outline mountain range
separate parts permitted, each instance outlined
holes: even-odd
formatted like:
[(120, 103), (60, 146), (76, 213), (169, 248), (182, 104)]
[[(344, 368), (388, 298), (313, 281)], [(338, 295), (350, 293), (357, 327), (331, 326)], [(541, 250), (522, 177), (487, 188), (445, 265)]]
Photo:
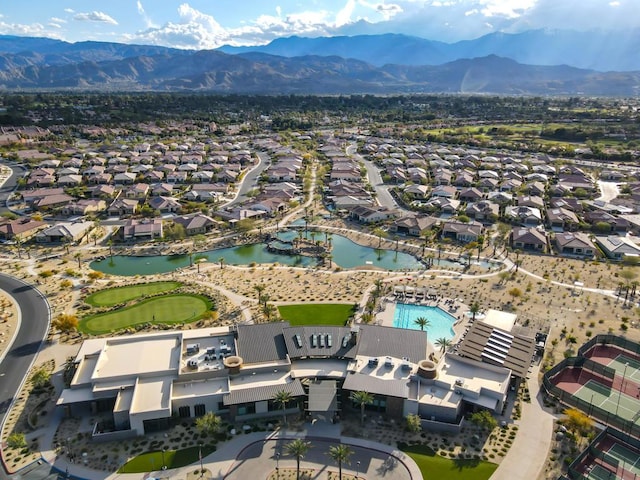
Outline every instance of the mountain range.
[(522, 64), (549, 66), (564, 65), (600, 71), (629, 71), (640, 70), (640, 31), (599, 32), (580, 32), (568, 30), (531, 30), (516, 34), (492, 33), (476, 39), (447, 43), (399, 34), (344, 36), (312, 38), (295, 37), (279, 38), (265, 45), (244, 47), (224, 46), (218, 49), (229, 54), (245, 53), (251, 51), (289, 57), (309, 55), (337, 56), (358, 59), (377, 66), (389, 64), (412, 65), (439, 65), (457, 60), (494, 55), (512, 59)]
[[(312, 94), (465, 93), (544, 95), (637, 95), (640, 84), (640, 72), (603, 72), (566, 65), (527, 65), (510, 57), (533, 55), (535, 48), (524, 49), (525, 39), (544, 38), (545, 32), (537, 31), (526, 35), (508, 36), (497, 34), (465, 43), (449, 44), (400, 35), (359, 36), (312, 39), (293, 37), (277, 40), (261, 47), (225, 47), (218, 50), (189, 51), (163, 47), (99, 42), (68, 43), (54, 39), (0, 36), (0, 90), (193, 91), (225, 93), (276, 94)], [(578, 62), (579, 53), (574, 53), (573, 61)]]

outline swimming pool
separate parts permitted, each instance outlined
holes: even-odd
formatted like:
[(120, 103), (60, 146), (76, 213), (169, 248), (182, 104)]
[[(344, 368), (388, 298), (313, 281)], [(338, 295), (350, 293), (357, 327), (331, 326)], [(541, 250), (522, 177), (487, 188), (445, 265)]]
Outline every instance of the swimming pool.
[(396, 305), (393, 321), (393, 326), (397, 328), (420, 330), (420, 326), (415, 324), (415, 320), (420, 317), (426, 317), (430, 322), (430, 326), (424, 330), (427, 332), (429, 341), (433, 343), (437, 339), (441, 338), (454, 339), (455, 333), (452, 327), (457, 319), (440, 308), (433, 306), (427, 306), (398, 303)]

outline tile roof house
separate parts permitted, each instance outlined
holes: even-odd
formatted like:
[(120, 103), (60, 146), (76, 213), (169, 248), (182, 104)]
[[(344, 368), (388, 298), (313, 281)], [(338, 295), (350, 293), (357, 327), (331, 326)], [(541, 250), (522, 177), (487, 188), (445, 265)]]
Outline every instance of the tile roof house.
[(190, 235), (204, 234), (214, 229), (219, 224), (215, 220), (208, 216), (200, 213), (186, 215), (174, 217), (170, 220), (183, 226), (187, 235), (192, 236)]
[(390, 227), (390, 232), (397, 233), (420, 237), (424, 232), (433, 228), (441, 221), (435, 217), (418, 215), (410, 215), (399, 219), (396, 219)]
[(531, 252), (539, 252), (544, 253), (547, 248), (547, 240), (546, 233), (535, 228), (517, 227), (511, 231), (511, 245), (514, 250), (519, 250)]
[(163, 223), (161, 219), (147, 219), (143, 220), (133, 219), (129, 219), (124, 225), (120, 227), (116, 233), (116, 238), (122, 241), (147, 241), (163, 237)]
[(597, 250), (587, 234), (580, 232), (565, 232), (561, 233), (556, 233), (554, 236), (553, 242), (558, 253), (562, 255), (567, 255), (585, 257), (593, 257)]
[(547, 222), (552, 231), (560, 232), (567, 230), (572, 231), (578, 228), (579, 222), (578, 218), (575, 213), (564, 208), (551, 208), (546, 210)]
[(628, 257), (636, 258), (640, 256), (640, 247), (628, 238), (627, 237), (610, 235), (612, 236), (596, 236), (596, 242), (608, 258), (615, 260), (623, 260)]
[(34, 220), (29, 217), (23, 217), (17, 219), (11, 220), (4, 218), (0, 218), (0, 238), (4, 240), (15, 241), (25, 241), (36, 235), (39, 230), (48, 227), (46, 222)]
[(482, 224), (475, 222), (466, 223), (453, 220), (443, 222), (442, 235), (441, 233), (442, 239), (449, 238), (459, 242), (466, 243), (477, 241), (479, 236), (483, 235), (485, 230)]
[(505, 217), (509, 218), (512, 222), (516, 222), (524, 226), (536, 226), (542, 223), (542, 212), (537, 208), (526, 206), (508, 206), (505, 210)]

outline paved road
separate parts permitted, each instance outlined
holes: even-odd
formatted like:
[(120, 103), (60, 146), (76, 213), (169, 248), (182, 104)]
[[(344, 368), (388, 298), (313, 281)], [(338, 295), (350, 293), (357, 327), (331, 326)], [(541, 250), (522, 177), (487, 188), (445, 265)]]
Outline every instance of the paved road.
[(389, 187), (384, 184), (379, 168), (375, 164), (356, 153), (356, 147), (352, 145), (346, 148), (347, 155), (353, 156), (358, 162), (362, 162), (365, 166), (369, 183), (374, 189), (376, 193), (377, 202), (382, 206), (394, 209), (402, 209), (397, 203), (389, 191)]
[[(40, 348), (49, 328), (50, 319), (49, 304), (40, 292), (34, 287), (18, 279), (4, 274), (0, 274), (0, 288), (13, 297), (19, 307), (20, 325), (10, 349), (6, 353), (4, 358), (0, 358), (0, 426), (4, 423), (5, 417), (31, 366)], [(0, 480), (11, 478), (7, 476), (4, 467), (0, 470)]]
[(270, 164), (270, 157), (265, 153), (258, 153), (259, 163), (251, 170), (247, 173), (243, 179), (237, 194), (233, 200), (223, 205), (226, 208), (232, 207), (246, 202), (249, 198), (246, 194), (256, 188), (258, 179), (262, 172), (267, 169)]
[(609, 202), (616, 198), (620, 193), (618, 185), (616, 182), (597, 181), (599, 188), (600, 186), (601, 196), (597, 199), (605, 202)]
[(5, 160), (1, 160), (0, 164), (4, 165), (12, 169), (13, 173), (4, 183), (0, 188), (0, 214), (10, 211), (7, 206), (7, 201), (14, 190), (17, 184), (18, 179), (22, 177), (27, 171), (25, 167)]

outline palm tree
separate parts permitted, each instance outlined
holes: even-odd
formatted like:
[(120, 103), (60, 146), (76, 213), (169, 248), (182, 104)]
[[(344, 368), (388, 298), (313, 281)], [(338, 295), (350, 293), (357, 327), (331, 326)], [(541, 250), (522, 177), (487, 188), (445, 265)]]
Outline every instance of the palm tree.
[(222, 269), (225, 261), (226, 260), (222, 257), (221, 256), (218, 260), (218, 261), (220, 265), (220, 269)]
[(473, 302), (470, 306), (470, 311), (472, 315), (472, 321), (475, 321), (477, 313), (479, 313), (480, 309), (480, 307), (478, 303), (477, 302)]
[(311, 447), (309, 443), (301, 439), (296, 439), (286, 445), (285, 447), (286, 453), (293, 456), (296, 458), (297, 466), (296, 476), (297, 480), (300, 480), (300, 460), (303, 459), (306, 454)]
[(274, 402), (279, 405), (282, 409), (283, 417), (285, 425), (287, 425), (286, 408), (287, 404), (293, 399), (291, 393), (284, 390), (281, 390), (275, 393)]
[(73, 255), (75, 259), (77, 259), (78, 263), (78, 267), (80, 270), (81, 266), (81, 254), (82, 253), (78, 252)]
[(440, 351), (443, 355), (447, 349), (451, 346), (451, 340), (445, 337), (440, 337), (442, 338), (438, 338), (435, 342), (436, 345), (440, 347)]
[(425, 317), (419, 317), (414, 320), (414, 323), (420, 327), (421, 331), (425, 331), (425, 328), (429, 328), (431, 323), (430, 320)]
[(339, 472), (339, 480), (342, 480), (342, 464), (344, 463), (348, 465), (350, 457), (354, 452), (348, 445), (340, 444), (329, 447), (329, 453), (328, 451), (330, 457), (338, 464)]
[(380, 250), (381, 246), (382, 239), (387, 237), (387, 232), (381, 228), (376, 228), (373, 230), (373, 234), (378, 237), (378, 245), (377, 249)]
[(260, 302), (260, 298), (262, 294), (266, 287), (264, 284), (258, 284), (253, 287), (257, 294), (258, 300), (258, 302)]
[(361, 423), (364, 424), (364, 414), (365, 406), (369, 404), (373, 403), (374, 398), (372, 394), (368, 392), (364, 391), (356, 391), (351, 393), (350, 398), (351, 401), (359, 405), (361, 409)]

